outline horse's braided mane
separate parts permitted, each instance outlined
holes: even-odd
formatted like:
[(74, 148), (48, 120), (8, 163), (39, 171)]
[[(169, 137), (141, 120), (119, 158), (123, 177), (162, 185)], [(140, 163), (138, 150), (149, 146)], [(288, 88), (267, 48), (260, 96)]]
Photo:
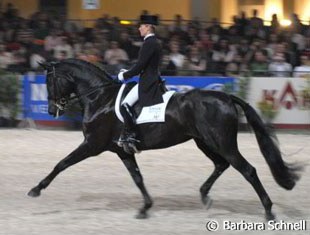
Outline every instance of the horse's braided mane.
[(102, 80), (109, 82), (113, 82), (113, 80), (110, 74), (109, 74), (102, 68), (97, 65), (84, 60), (76, 59), (67, 59), (62, 61), (62, 63), (64, 63), (76, 65), (80, 68), (88, 68), (90, 72), (95, 73), (95, 75), (101, 79)]

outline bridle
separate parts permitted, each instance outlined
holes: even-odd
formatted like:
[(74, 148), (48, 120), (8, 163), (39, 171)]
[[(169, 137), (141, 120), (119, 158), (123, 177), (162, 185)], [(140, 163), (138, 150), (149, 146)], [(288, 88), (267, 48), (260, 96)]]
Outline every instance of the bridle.
[[(66, 108), (67, 103), (68, 105), (69, 100), (69, 96), (63, 97), (60, 93), (59, 82), (58, 84), (59, 77), (56, 76), (56, 71), (54, 63), (52, 66), (52, 71), (48, 72), (47, 75), (52, 74), (52, 79), (53, 93), (53, 97), (51, 100), (53, 100), (56, 107), (57, 108), (56, 113), (56, 118), (60, 117), (59, 116), (59, 112), (61, 111), (64, 111)], [(49, 98), (48, 96), (48, 100), (50, 100), (50, 96)]]
[[(72, 96), (68, 95), (64, 97), (60, 94), (60, 90), (59, 83), (57, 80), (60, 78), (56, 76), (56, 71), (55, 67), (56, 63), (52, 65), (52, 70), (47, 73), (47, 75), (53, 74), (52, 75), (53, 97), (52, 99), (49, 96), (48, 99), (53, 100), (56, 107), (57, 108), (55, 117), (58, 118), (59, 116), (59, 112), (67, 109), (67, 106), (70, 101), (75, 99), (79, 99), (80, 97), (87, 96), (93, 93), (99, 89), (108, 86), (105, 84), (101, 85), (95, 88), (93, 88), (80, 95), (76, 95)], [(112, 81), (116, 81), (111, 75), (105, 72), (105, 75)], [(115, 83), (111, 83), (112, 85), (119, 84), (119, 82)], [(73, 79), (71, 81), (66, 77), (63, 78), (67, 79), (71, 83)]]

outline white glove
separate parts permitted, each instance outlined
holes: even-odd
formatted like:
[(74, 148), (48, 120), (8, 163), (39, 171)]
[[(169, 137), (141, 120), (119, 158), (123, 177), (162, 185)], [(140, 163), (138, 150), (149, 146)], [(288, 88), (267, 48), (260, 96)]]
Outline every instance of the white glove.
[(120, 69), (120, 72), (118, 74), (118, 79), (123, 82), (124, 80), (123, 74), (129, 70), (124, 69)]
[(124, 77), (123, 76), (124, 72), (119, 72), (117, 78), (118, 76), (118, 80), (122, 82), (124, 81)]

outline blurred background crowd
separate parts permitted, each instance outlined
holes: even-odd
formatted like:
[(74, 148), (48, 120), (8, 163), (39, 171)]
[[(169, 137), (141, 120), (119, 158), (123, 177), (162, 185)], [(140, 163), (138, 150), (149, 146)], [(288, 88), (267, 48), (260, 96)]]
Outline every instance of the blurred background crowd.
[[(241, 75), (247, 73), (253, 76), (273, 76), (277, 77), (300, 76), (310, 76), (310, 26), (302, 23), (296, 14), (292, 14), (290, 26), (281, 26), (275, 13), (270, 26), (265, 26), (263, 20), (257, 16), (257, 10), (253, 9), (252, 15), (248, 16), (243, 13), (237, 16), (233, 16), (233, 24), (224, 26), (215, 18), (210, 22), (202, 22), (197, 19), (189, 20), (184, 20), (181, 15), (176, 15), (173, 21), (160, 21), (160, 25), (156, 27), (156, 33), (162, 44), (163, 50), (163, 56), (161, 68), (162, 75), (221, 75), (228, 76)], [(116, 17), (106, 14), (96, 20), (95, 26), (91, 28), (83, 26), (83, 22), (68, 19), (63, 15), (51, 16), (43, 12), (37, 12), (28, 18), (19, 17), (19, 11), (13, 4), (9, 4), (0, 11), (0, 69), (13, 72), (24, 73), (29, 71), (42, 72), (37, 62), (70, 58), (79, 58), (102, 66), (112, 74), (116, 74), (121, 68), (128, 68), (137, 60), (139, 49), (142, 43), (137, 26), (138, 21), (125, 22)], [(140, 14), (148, 14), (146, 9)]]

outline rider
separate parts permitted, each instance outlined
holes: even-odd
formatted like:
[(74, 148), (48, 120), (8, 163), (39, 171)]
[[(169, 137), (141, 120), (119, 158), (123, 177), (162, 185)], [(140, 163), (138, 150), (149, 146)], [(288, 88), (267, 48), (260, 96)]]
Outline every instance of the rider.
[(158, 25), (158, 20), (157, 16), (149, 15), (141, 15), (140, 20), (140, 25), (139, 29), (141, 37), (143, 37), (144, 41), (139, 53), (138, 61), (130, 70), (121, 70), (118, 75), (119, 80), (123, 81), (136, 75), (140, 74), (139, 83), (134, 86), (121, 104), (120, 111), (124, 119), (124, 129), (119, 140), (119, 145), (128, 144), (135, 147), (136, 142), (140, 142), (137, 140), (136, 127), (136, 118), (132, 109), (132, 107), (139, 99), (139, 103), (143, 106), (149, 106), (163, 102), (162, 95), (163, 93), (160, 87), (160, 81), (159, 66), (161, 54), (161, 46), (155, 36), (155, 25)]

